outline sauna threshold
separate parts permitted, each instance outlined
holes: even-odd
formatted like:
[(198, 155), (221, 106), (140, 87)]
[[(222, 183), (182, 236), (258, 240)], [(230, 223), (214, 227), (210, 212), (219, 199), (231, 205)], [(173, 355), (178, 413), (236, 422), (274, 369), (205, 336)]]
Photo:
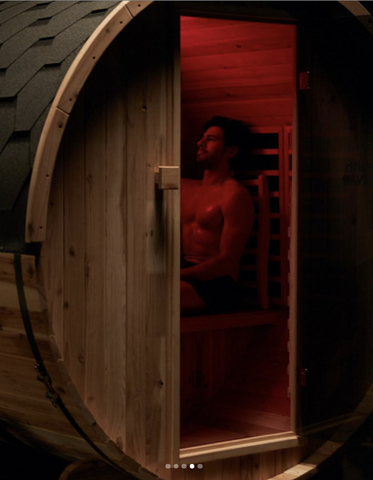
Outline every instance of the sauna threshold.
[(275, 434), (249, 438), (230, 440), (197, 446), (182, 448), (180, 450), (179, 459), (187, 464), (201, 462), (206, 462), (221, 459), (234, 457), (263, 452), (291, 448), (301, 445), (300, 437), (292, 431)]
[(280, 448), (279, 443), (283, 444), (283, 449), (298, 444), (298, 438), (291, 432), (290, 407), (289, 400), (284, 398), (269, 398), (261, 394), (257, 394), (233, 387), (234, 378), (219, 390), (213, 400), (199, 409), (198, 413), (181, 423), (180, 454), (182, 459), (194, 454), (205, 455), (216, 451), (229, 453), (238, 449), (255, 450), (262, 444), (264, 451), (273, 448)]

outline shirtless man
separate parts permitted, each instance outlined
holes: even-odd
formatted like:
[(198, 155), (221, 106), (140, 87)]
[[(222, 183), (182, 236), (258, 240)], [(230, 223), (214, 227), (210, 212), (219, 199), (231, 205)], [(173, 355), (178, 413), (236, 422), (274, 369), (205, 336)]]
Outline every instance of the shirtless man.
[(237, 289), (236, 282), (238, 278), (241, 258), (254, 222), (254, 208), (250, 194), (246, 188), (231, 176), (231, 159), (241, 154), (248, 154), (248, 144), (249, 130), (243, 122), (223, 117), (214, 117), (204, 125), (202, 138), (198, 141), (197, 161), (204, 169), (203, 180), (181, 179), (181, 221), (182, 231), (181, 240), (182, 258), (180, 274), (181, 302), (181, 313), (187, 313), (206, 310), (208, 308), (214, 311), (227, 310), (235, 306)]

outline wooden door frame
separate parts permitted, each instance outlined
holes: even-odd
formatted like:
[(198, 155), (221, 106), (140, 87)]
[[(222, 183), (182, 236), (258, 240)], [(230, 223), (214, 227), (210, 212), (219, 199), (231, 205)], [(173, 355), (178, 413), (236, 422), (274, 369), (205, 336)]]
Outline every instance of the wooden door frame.
[[(297, 342), (296, 316), (293, 312), (289, 321), (289, 329), (291, 333), (290, 346), (289, 377), (290, 381), (289, 388), (292, 397), (291, 406), (291, 431), (278, 434), (267, 435), (260, 437), (250, 437), (238, 440), (221, 442), (215, 444), (184, 448), (180, 450), (180, 462), (189, 463), (205, 462), (274, 450), (299, 446), (301, 440), (296, 433), (298, 429), (297, 418), (298, 414), (297, 379), (297, 350), (296, 346)], [(291, 227), (293, 238), (291, 238), (291, 246), (292, 252), (290, 260), (293, 274), (289, 305), (290, 309), (296, 309), (296, 294), (292, 292), (292, 288), (296, 286), (297, 281), (296, 277), (297, 267), (296, 255), (297, 237), (296, 222), (297, 208), (292, 207), (297, 198), (296, 193), (297, 186), (296, 177), (296, 170), (294, 173), (294, 166), (297, 162), (296, 154), (297, 128), (293, 128), (292, 142), (293, 160), (292, 204)], [(273, 18), (260, 18), (250, 15), (228, 15), (222, 11), (216, 11), (215, 5), (202, 6), (201, 10), (195, 9), (180, 8), (180, 15), (187, 16), (217, 18), (224, 20), (232, 19), (253, 22), (273, 23)], [(296, 91), (293, 91), (294, 101), (293, 126), (296, 119)], [(296, 56), (293, 58), (293, 72), (295, 77), (297, 71)], [(288, 24), (295, 24), (295, 21), (285, 21), (277, 18), (277, 23)], [(298, 84), (294, 78), (294, 86)], [(281, 128), (281, 133), (285, 129)], [(181, 2), (184, 4), (189, 2)], [(296, 54), (296, 47), (294, 53)]]

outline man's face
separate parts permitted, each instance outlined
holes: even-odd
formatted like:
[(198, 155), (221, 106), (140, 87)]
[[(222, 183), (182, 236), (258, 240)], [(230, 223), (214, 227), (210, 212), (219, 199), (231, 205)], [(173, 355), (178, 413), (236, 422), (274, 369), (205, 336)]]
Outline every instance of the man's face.
[(219, 165), (224, 160), (227, 155), (227, 150), (225, 146), (224, 136), (224, 132), (221, 128), (216, 126), (212, 126), (206, 130), (203, 134), (201, 139), (197, 143), (198, 148), (197, 155), (197, 162), (201, 164), (205, 169), (210, 169), (214, 168)]

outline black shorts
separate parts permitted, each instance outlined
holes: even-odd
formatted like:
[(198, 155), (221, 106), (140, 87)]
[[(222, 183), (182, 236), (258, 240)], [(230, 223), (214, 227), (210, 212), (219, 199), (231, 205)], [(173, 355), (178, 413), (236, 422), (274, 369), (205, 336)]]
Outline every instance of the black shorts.
[[(206, 281), (190, 278), (182, 279), (191, 285), (206, 304), (210, 312), (215, 313), (233, 311), (240, 307), (240, 300), (238, 284), (232, 277), (227, 275), (225, 276)], [(197, 264), (182, 259), (181, 264), (181, 268), (186, 268)]]

